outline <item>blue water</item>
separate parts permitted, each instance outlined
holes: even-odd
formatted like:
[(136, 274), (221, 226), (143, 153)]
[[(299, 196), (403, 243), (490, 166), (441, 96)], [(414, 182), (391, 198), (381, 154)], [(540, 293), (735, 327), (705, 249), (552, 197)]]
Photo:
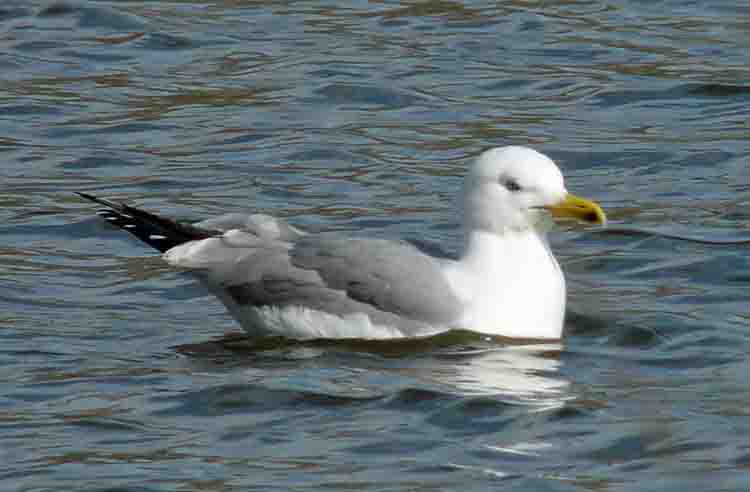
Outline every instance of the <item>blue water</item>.
[[(750, 261), (747, 242), (750, 198), (750, 38), (747, 34), (750, 8), (739, 2), (630, 1), (390, 2), (11, 2), (0, 7), (0, 489), (25, 491), (290, 490), (423, 491), (484, 490), (740, 491), (749, 489)], [(656, 234), (622, 234), (565, 225), (551, 239), (570, 281), (566, 337), (561, 343), (516, 347), (462, 332), (418, 342), (247, 342), (219, 303), (189, 277), (170, 269), (153, 251), (99, 219), (72, 191), (90, 191), (192, 221), (228, 211), (276, 213), (303, 227), (415, 238), (455, 248), (459, 234), (453, 197), (468, 161), (485, 147), (524, 144), (548, 153), (563, 167), (570, 190), (602, 203), (614, 228), (646, 229)], [(707, 244), (674, 239), (665, 235), (707, 239)]]

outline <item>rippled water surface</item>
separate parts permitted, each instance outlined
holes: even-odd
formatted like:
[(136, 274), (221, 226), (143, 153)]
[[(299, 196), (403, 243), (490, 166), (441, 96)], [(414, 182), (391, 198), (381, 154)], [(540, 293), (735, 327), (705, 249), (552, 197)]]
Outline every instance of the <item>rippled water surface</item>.
[[(4, 490), (238, 490), (479, 491), (501, 489), (539, 491), (750, 490), (750, 325), (748, 244), (750, 157), (750, 9), (742, 2), (631, 1), (385, 2), (230, 1), (6, 2), (0, 4), (0, 487)], [(510, 346), (462, 332), (417, 342), (249, 342), (234, 335), (239, 328), (218, 302), (187, 276), (169, 269), (151, 250), (99, 219), (72, 191), (94, 192), (190, 220), (230, 211), (274, 212), (306, 227), (418, 238), (455, 248), (458, 235), (453, 197), (469, 159), (488, 146), (528, 144), (553, 156), (565, 171), (570, 189), (601, 202), (615, 228), (645, 228), (658, 234), (623, 234), (566, 226), (551, 239), (570, 281), (566, 338), (561, 344)], [(667, 234), (724, 242), (716, 245), (672, 239)]]

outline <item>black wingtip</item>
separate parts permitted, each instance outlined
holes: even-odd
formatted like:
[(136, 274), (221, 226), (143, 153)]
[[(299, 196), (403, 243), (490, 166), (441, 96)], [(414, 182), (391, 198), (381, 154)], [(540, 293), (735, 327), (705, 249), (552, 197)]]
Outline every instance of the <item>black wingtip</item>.
[(110, 223), (125, 230), (159, 251), (164, 252), (173, 247), (186, 242), (221, 235), (218, 231), (200, 229), (189, 224), (176, 221), (121, 203), (112, 202), (84, 192), (75, 192), (78, 196), (108, 208), (98, 213)]
[(84, 192), (80, 192), (76, 191), (74, 193), (79, 196), (87, 200), (98, 203), (98, 199), (94, 196)]
[(83, 198), (94, 202), (100, 203), (101, 199), (93, 195), (83, 192), (75, 191), (74, 193)]
[(115, 210), (120, 210), (122, 207), (122, 205), (111, 202), (107, 200), (102, 199), (90, 194), (84, 192), (80, 192), (76, 191), (75, 193), (81, 197), (88, 200), (99, 204)]

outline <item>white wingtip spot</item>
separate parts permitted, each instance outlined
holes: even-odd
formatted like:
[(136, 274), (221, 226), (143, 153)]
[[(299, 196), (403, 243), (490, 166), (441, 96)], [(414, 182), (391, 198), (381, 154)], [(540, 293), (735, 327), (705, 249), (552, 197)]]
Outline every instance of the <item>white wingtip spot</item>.
[(109, 221), (117, 221), (118, 219), (118, 217), (114, 216), (103, 216), (103, 218)]
[(133, 224), (126, 224), (122, 227), (130, 229), (132, 228), (134, 228), (137, 226)]
[(149, 235), (149, 239), (152, 240), (162, 240), (167, 239), (166, 236), (161, 235), (157, 235), (153, 234), (154, 235)]

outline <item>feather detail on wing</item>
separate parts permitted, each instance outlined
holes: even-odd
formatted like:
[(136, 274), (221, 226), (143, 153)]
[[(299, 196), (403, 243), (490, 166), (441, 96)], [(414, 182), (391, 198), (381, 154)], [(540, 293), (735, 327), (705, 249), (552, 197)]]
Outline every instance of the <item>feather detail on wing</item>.
[(222, 236), (184, 244), (168, 251), (163, 257), (172, 265), (195, 270), (216, 288), (221, 288), (240, 305), (263, 306), (300, 306), (341, 315), (363, 312), (380, 322), (397, 324), (401, 317), (406, 324), (449, 324), (460, 310), (460, 302), (451, 292), (444, 279), (438, 262), (407, 243), (367, 239), (351, 239), (331, 234), (305, 236), (295, 243), (262, 239), (246, 231), (230, 230)]

